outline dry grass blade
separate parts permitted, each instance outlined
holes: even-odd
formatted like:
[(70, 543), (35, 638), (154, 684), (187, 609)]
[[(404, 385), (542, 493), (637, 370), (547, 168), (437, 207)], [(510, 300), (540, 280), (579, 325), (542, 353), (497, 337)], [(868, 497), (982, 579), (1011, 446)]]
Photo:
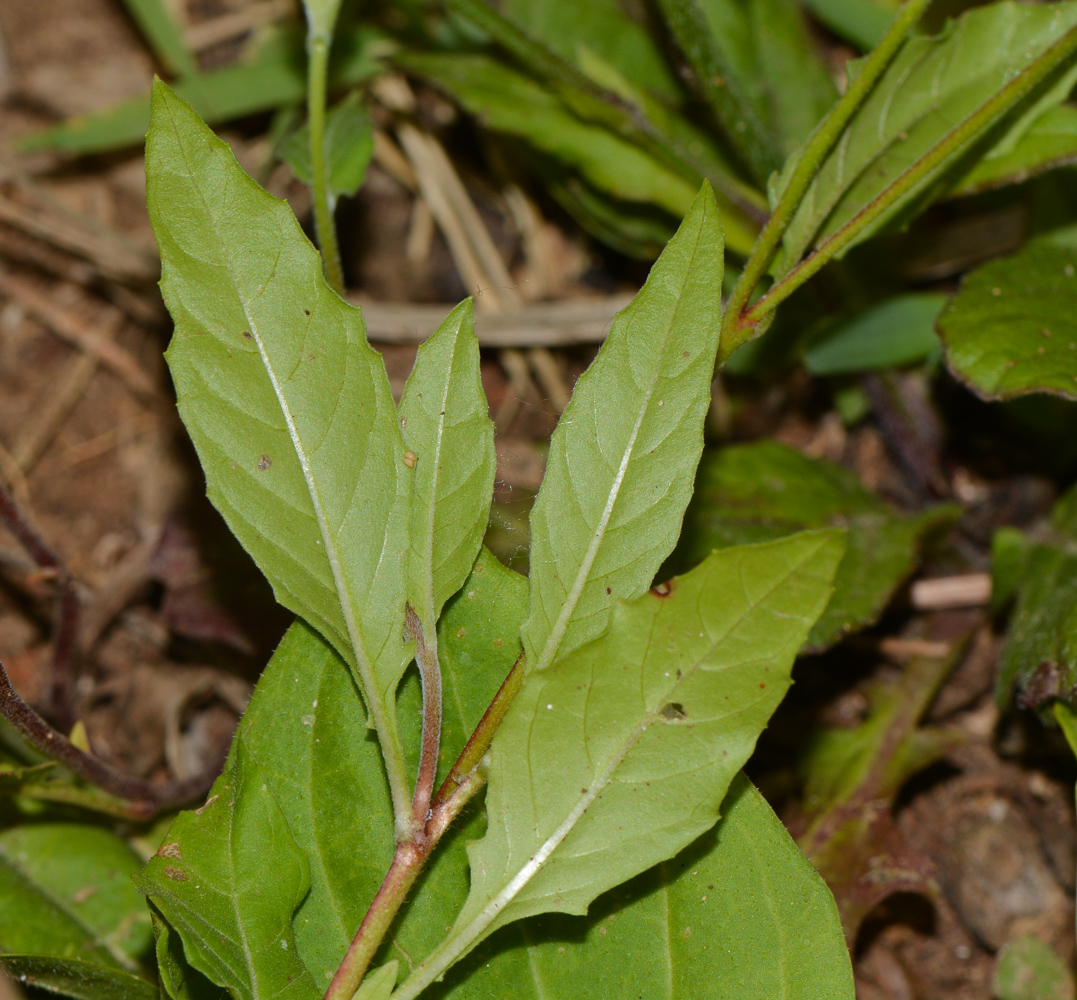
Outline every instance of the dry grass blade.
[(254, 3), (218, 17), (188, 27), (185, 33), (188, 47), (193, 52), (197, 53), (216, 45), (236, 38), (256, 27), (297, 14), (296, 4), (290, 0), (259, 0)]

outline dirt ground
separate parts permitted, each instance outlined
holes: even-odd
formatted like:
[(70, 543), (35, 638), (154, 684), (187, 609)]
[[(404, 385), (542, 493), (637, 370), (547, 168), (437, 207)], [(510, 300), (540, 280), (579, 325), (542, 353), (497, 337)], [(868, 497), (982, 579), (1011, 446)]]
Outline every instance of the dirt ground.
[[(151, 778), (189, 777), (218, 758), (257, 675), (290, 620), (204, 497), (201, 474), (178, 419), (162, 355), (171, 329), (155, 287), (156, 255), (145, 207), (141, 151), (76, 160), (13, 153), (10, 142), (26, 132), (145, 92), (157, 67), (117, 0), (38, 0), (0, 4), (0, 476), (75, 581), (80, 604), (74, 701), (94, 752), (129, 773)], [(999, 646), (985, 609), (917, 612), (902, 598), (878, 626), (833, 654), (804, 658), (791, 696), (761, 747), (752, 774), (795, 831), (798, 812), (794, 770), (803, 735), (815, 724), (854, 725), (864, 717), (870, 684), (897, 683), (914, 641), (971, 635), (966, 653), (936, 697), (927, 719), (953, 736), (950, 753), (903, 788), (892, 816), (885, 800), (862, 804), (884, 827), (879, 858), (908, 870), (891, 881), (904, 888), (873, 908), (855, 943), (858, 995), (867, 1000), (989, 998), (995, 950), (1017, 933), (1034, 931), (1074, 961), (1074, 766), (1062, 743), (1027, 712), (1000, 716), (990, 693)], [(576, 377), (594, 355), (594, 344), (539, 351), (488, 350), (482, 372), (498, 427), (498, 498), (488, 541), (502, 558), (520, 560), (528, 505), (542, 478), (543, 445)], [(341, 208), (341, 230), (350, 287), (376, 303), (452, 303), (468, 292), (450, 247), (399, 178), (375, 164), (360, 197)], [(634, 290), (644, 273), (639, 265), (598, 248), (548, 205), (530, 227), (471, 162), (459, 169), (522, 298), (585, 301)], [(767, 435), (852, 467), (865, 483), (902, 505), (917, 495), (916, 475), (877, 420), (851, 433), (819, 405), (807, 379), (796, 376), (764, 389), (743, 388), (734, 416), (716, 395), (709, 429), (716, 439), (748, 440)], [(1048, 480), (978, 465), (967, 444), (956, 458), (941, 434), (929, 463), (966, 512), (954, 536), (927, 553), (924, 575), (985, 570), (991, 529), (1002, 524), (1026, 525), (1049, 508), (1056, 489)], [(0, 530), (0, 657), (23, 697), (46, 715), (55, 714), (52, 662), (56, 576), (36, 566), (13, 536)], [(258, 160), (264, 121), (225, 131), (243, 162)], [(383, 348), (394, 390), (400, 392), (415, 349), (388, 345)], [(242, 6), (242, 0), (190, 2), (187, 19), (195, 25)], [(304, 217), (304, 192), (278, 172), (271, 180)], [(228, 58), (227, 46), (202, 54), (207, 63)]]

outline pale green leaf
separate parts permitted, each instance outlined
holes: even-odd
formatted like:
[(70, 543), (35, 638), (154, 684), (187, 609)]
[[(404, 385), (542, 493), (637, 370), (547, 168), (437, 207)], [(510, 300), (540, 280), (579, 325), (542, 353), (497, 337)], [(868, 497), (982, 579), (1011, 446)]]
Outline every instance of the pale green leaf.
[(156, 985), (131, 973), (91, 963), (75, 957), (64, 959), (41, 955), (0, 954), (0, 968), (22, 985), (80, 1000), (157, 1000), (159, 993)]
[(893, 298), (833, 325), (804, 351), (805, 366), (811, 374), (819, 376), (853, 373), (912, 364), (939, 355), (940, 345), (935, 330), (935, 321), (947, 298), (937, 293), (911, 293)]
[(1032, 935), (1025, 934), (1008, 941), (998, 953), (993, 980), (994, 996), (999, 1000), (1073, 1000), (1076, 995), (1074, 977), (1068, 965), (1051, 947)]
[(380, 698), (389, 703), (408, 659), (402, 639), (410, 477), (383, 359), (367, 343), (361, 313), (338, 297), (325, 283), (320, 260), (285, 202), (271, 197), (243, 172), (232, 153), (165, 84), (155, 84), (153, 120), (147, 142), (148, 202), (162, 257), (162, 291), (177, 328), (167, 356), (177, 391), (179, 410), (199, 454), (212, 501), (271, 582), (278, 600), (319, 628), (358, 671), (370, 711), (377, 716)]
[(834, 594), (808, 637), (809, 648), (820, 649), (877, 620), (899, 585), (915, 568), (920, 540), (928, 532), (950, 522), (960, 514), (960, 508), (944, 504), (917, 515), (900, 514), (861, 485), (850, 471), (824, 460), (811, 458), (775, 441), (762, 441), (747, 445), (727, 447), (704, 455), (680, 545), (674, 558), (677, 568), (695, 563), (717, 548), (786, 536), (806, 528), (840, 526), (848, 529), (848, 543), (834, 582)]
[(354, 1000), (388, 1000), (396, 983), (399, 964), (398, 960), (393, 960), (367, 974), (354, 996)]
[(408, 571), (410, 600), (427, 632), (432, 632), (444, 604), (463, 584), (477, 555), (488, 520), (495, 472), (494, 430), (481, 382), (479, 350), (470, 298), (454, 309), (417, 353), (415, 364), (404, 390), (399, 409), (403, 437), (414, 467)]
[[(783, 236), (782, 250), (773, 268), (783, 275), (809, 250), (852, 219), (905, 170), (929, 152), (947, 133), (999, 91), (1014, 75), (1032, 63), (1077, 23), (1077, 2), (1029, 5), (1006, 1), (972, 9), (950, 23), (936, 36), (910, 35), (850, 122), (837, 145), (822, 163)], [(1071, 88), (1077, 68), (1073, 67), (1025, 100), (1020, 116), (993, 144), (1001, 149), (1012, 143), (1047, 106), (1060, 102)], [(943, 160), (931, 174), (856, 238), (865, 239), (926, 191), (967, 149), (967, 145)], [(795, 156), (786, 165), (779, 193), (795, 164)]]
[(227, 768), (215, 783), (204, 807), (180, 814), (170, 828), (165, 842), (135, 882), (182, 938), (187, 961), (216, 984), (227, 988), (237, 1000), (260, 1000), (271, 995), (286, 1000), (312, 1000), (321, 994), (299, 957), (290, 920), (309, 889), (309, 868), (306, 856), (295, 843), (285, 817), (267, 783), (267, 774), (239, 736), (234, 742)]
[(607, 634), (526, 680), (494, 739), (490, 758), (486, 837), (470, 846), (472, 890), (448, 938), (402, 987), (399, 1000), (410, 1000), (424, 985), (502, 924), (550, 911), (583, 914), (594, 897), (677, 853), (716, 822), (727, 789), (789, 685), (793, 658), (827, 599), (844, 544), (844, 532), (824, 529), (769, 543), (719, 551), (693, 571), (632, 602), (619, 604)]
[(543, 670), (564, 654), (601, 634), (615, 601), (637, 597), (650, 585), (657, 569), (675, 545), (702, 447), (702, 425), (708, 404), (721, 315), (720, 294), (723, 269), (723, 235), (715, 202), (706, 185), (633, 302), (614, 319), (607, 339), (594, 362), (579, 381), (551, 441), (544, 481), (531, 515), (530, 610), (522, 631), (530, 668)]
[(1031, 123), (1028, 129), (1010, 149), (993, 153), (979, 160), (972, 169), (947, 191), (947, 197), (964, 196), (1006, 185), (1021, 183), (1046, 171), (1077, 162), (1077, 109), (1071, 105), (1059, 105), (1047, 109)]
[(983, 398), (997, 400), (1037, 392), (1048, 392), (1077, 400), (1077, 248), (1034, 242), (1015, 256), (994, 260), (967, 275), (958, 294), (941, 314), (938, 325), (946, 351), (946, 359), (951, 372)]
[[(373, 123), (362, 105), (358, 92), (353, 91), (342, 101), (329, 111), (326, 116), (324, 137), (331, 195), (353, 196), (362, 185), (373, 153)], [(309, 185), (312, 184), (309, 125), (305, 124), (286, 137), (278, 149), (279, 157), (289, 163), (298, 179)]]
[(70, 959), (81, 958), (93, 964), (135, 972), (152, 947), (152, 932), (144, 903), (129, 880), (141, 868), (141, 861), (122, 838), (102, 827), (72, 823), (26, 823), (0, 832), (0, 951)]
[(703, 983), (707, 1000), (755, 1000), (780, 997), (789, 1000), (853, 1000), (852, 968), (833, 897), (754, 786), (741, 774), (734, 779), (723, 804), (720, 825), (672, 859), (594, 901), (586, 918), (546, 914), (503, 929), (446, 976), (446, 988), (428, 991), (439, 1000), (488, 1000), (508, 996), (516, 1000), (606, 1000), (642, 996), (652, 1000), (698, 1000)]

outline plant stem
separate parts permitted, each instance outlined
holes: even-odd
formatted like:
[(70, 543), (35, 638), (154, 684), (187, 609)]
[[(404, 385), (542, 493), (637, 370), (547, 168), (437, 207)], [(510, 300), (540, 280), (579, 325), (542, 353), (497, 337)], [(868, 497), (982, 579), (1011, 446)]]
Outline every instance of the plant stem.
[(416, 661), (420, 674), (422, 690), (423, 714), (420, 760), (413, 801), (412, 823), (416, 836), (420, 836), (430, 818), (430, 802), (437, 770), (442, 718), (442, 682), (436, 644), (436, 632), (432, 630), (431, 643), (427, 644), (419, 618), (409, 604), (406, 613), (405, 633), (416, 642)]
[(724, 362), (733, 352), (754, 335), (754, 329), (743, 322), (742, 315), (758, 282), (763, 278), (776, 253), (782, 238), (814, 176), (840, 137), (850, 119), (866, 98), (904, 41), (909, 30), (920, 18), (931, 0), (906, 0), (887, 32), (866, 60), (859, 74), (817, 127), (802, 151), (792, 174), (771, 215), (759, 236), (727, 305), (719, 349), (719, 363)]
[(974, 139), (1030, 91), (1077, 50), (1077, 28), (1072, 28), (1033, 62), (954, 128), (922, 157), (914, 163), (807, 257), (777, 282), (749, 309), (741, 315), (736, 328), (747, 332), (744, 340), (750, 339), (752, 328), (775, 310), (777, 306), (849, 244), (866, 228), (959, 150)]
[(485, 784), (485, 775), (481, 768), (475, 767), (467, 780), (434, 807), (424, 835), (421, 839), (397, 845), (393, 861), (325, 995), (323, 1000), (352, 1000), (376, 953), (430, 854), (445, 832), (467, 803)]
[(308, 117), (314, 222), (326, 277), (330, 286), (340, 295), (344, 294), (343, 273), (335, 227), (333, 198), (329, 189), (329, 175), (325, 152), (325, 127), (328, 63), (330, 38), (325, 34), (312, 31), (308, 39)]

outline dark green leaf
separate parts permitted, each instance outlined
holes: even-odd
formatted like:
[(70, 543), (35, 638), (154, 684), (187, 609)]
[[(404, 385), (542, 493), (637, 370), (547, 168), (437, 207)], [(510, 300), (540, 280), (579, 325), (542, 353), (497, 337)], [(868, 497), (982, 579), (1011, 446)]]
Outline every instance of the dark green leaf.
[(1026, 934), (1007, 942), (998, 953), (993, 982), (994, 996), (999, 1000), (1075, 1000), (1075, 987), (1073, 975), (1066, 963), (1053, 949), (1034, 936)]
[(213, 982), (228, 989), (239, 1000), (258, 1000), (268, 995), (297, 1000), (321, 995), (298, 955), (290, 919), (310, 887), (308, 859), (294, 841), (286, 819), (268, 785), (268, 776), (240, 734), (234, 741), (227, 768), (214, 785), (204, 807), (180, 814), (170, 828), (165, 842), (135, 882), (182, 938), (187, 961)]
[(159, 993), (157, 987), (146, 980), (126, 972), (73, 958), (67, 960), (40, 955), (0, 954), (0, 968), (23, 986), (33, 987), (79, 1000), (157, 1000)]
[(1048, 392), (1077, 400), (1077, 248), (1035, 242), (1013, 257), (993, 261), (968, 274), (960, 291), (938, 319), (950, 371), (985, 399), (1004, 399), (1035, 392)]
[(760, 794), (743, 775), (737, 775), (722, 805), (723, 818), (716, 828), (672, 859), (594, 901), (586, 918), (546, 915), (513, 925), (495, 935), (447, 977), (447, 989), (429, 991), (440, 1000), (483, 1000), (510, 995), (515, 1000), (604, 1000), (642, 996), (652, 1000), (698, 1000), (704, 983), (706, 1000), (757, 1000), (761, 997), (789, 1000), (852, 1000), (852, 972), (833, 898)]
[(124, 5), (150, 45), (154, 53), (170, 72), (182, 75), (193, 75), (198, 73), (198, 64), (188, 48), (181, 29), (164, 0), (124, 0)]
[(1048, 170), (1077, 162), (1077, 109), (1069, 104), (1049, 108), (1033, 121), (1025, 132), (1017, 138), (1010, 147), (993, 149), (990, 154), (982, 159), (947, 192), (948, 197), (964, 196), (1006, 185), (1021, 183)]
[(367, 342), (361, 313), (334, 293), (324, 281), (321, 262), (286, 203), (269, 195), (242, 170), (231, 151), (160, 81), (154, 90), (154, 117), (147, 143), (148, 203), (162, 258), (162, 290), (177, 327), (167, 356), (177, 391), (178, 406), (206, 472), (208, 495), (271, 582), (278, 600), (316, 625), (356, 669), (371, 714), (392, 760), (395, 734), (386, 712), (409, 657), (402, 640), (406, 567), (400, 556), (406, 549), (411, 478), (383, 359)]
[(450, 313), (427, 342), (419, 348), (414, 367), (405, 387), (400, 405), (400, 420), (404, 441), (414, 465), (408, 573), (410, 600), (427, 632), (432, 634), (444, 603), (462, 586), (476, 558), (489, 517), (495, 470), (494, 431), (480, 377), (480, 355), (473, 322), (472, 303), (469, 298)]
[(826, 67), (814, 46), (798, 6), (790, 0), (699, 0), (699, 5), (714, 44), (724, 52), (727, 68), (778, 142), (782, 153), (787, 154), (804, 142), (838, 95)]
[(156, 941), (157, 972), (162, 994), (170, 1000), (228, 1000), (230, 994), (223, 988), (215, 985), (201, 973), (191, 967), (186, 958), (180, 938), (159, 913), (150, 907)]
[(827, 647), (847, 633), (874, 623), (897, 588), (916, 565), (918, 540), (929, 530), (953, 520), (960, 511), (945, 505), (915, 516), (901, 515), (861, 486), (851, 472), (826, 460), (812, 459), (778, 442), (763, 441), (753, 444), (725, 448), (704, 457), (676, 560), (679, 567), (699, 560), (715, 548), (787, 535), (806, 528), (840, 525), (848, 528), (848, 545), (835, 579), (834, 595), (810, 633), (808, 643), (813, 650)]
[[(373, 123), (362, 105), (358, 92), (354, 91), (327, 113), (325, 127), (326, 156), (329, 170), (329, 186), (331, 194), (353, 196), (362, 185), (373, 151)], [(278, 155), (290, 165), (298, 178), (309, 186), (311, 182), (309, 127), (305, 124), (285, 138), (278, 150)]]
[[(779, 275), (791, 269), (810, 248), (840, 229), (911, 165), (921, 159), (956, 126), (1077, 24), (1077, 4), (1070, 2), (1030, 6), (1005, 1), (969, 10), (934, 37), (911, 34), (849, 123), (840, 141), (821, 165), (783, 236), (783, 248), (774, 268)], [(1070, 66), (1063, 77), (1054, 78), (1025, 101), (1020, 115), (994, 142), (1004, 145), (1046, 107), (1060, 102), (1072, 87), (1077, 67)], [(968, 146), (964, 146), (942, 160), (925, 179), (859, 234), (856, 241), (865, 239), (926, 191)], [(782, 190), (797, 159), (793, 156), (787, 164), (776, 190)]]
[(522, 631), (530, 668), (542, 671), (562, 655), (602, 633), (614, 602), (642, 594), (676, 541), (702, 447), (702, 424), (708, 404), (720, 319), (723, 254), (722, 228), (709, 187), (705, 187), (633, 302), (615, 318), (599, 355), (579, 381), (552, 439), (543, 484), (531, 514), (530, 611)]
[(585, 913), (594, 897), (672, 856), (716, 823), (724, 794), (787, 688), (795, 654), (825, 602), (844, 546), (844, 532), (824, 529), (779, 541), (719, 551), (691, 573), (629, 603), (619, 603), (607, 633), (541, 672), (531, 672), (492, 742), (487, 799), (488, 834), (469, 846), (471, 893), (448, 938), (400, 989), (400, 1000), (407, 1000), (499, 926), (545, 912)]
[(626, 16), (623, 6), (616, 0), (577, 0), (570, 4), (552, 4), (543, 0), (507, 0), (501, 6), (501, 12), (530, 35), (558, 53), (566, 60), (577, 61), (581, 46), (592, 50), (640, 87), (671, 100), (677, 100), (681, 93), (658, 48), (645, 27)]
[(102, 827), (71, 823), (30, 823), (0, 831), (0, 951), (83, 960), (99, 965), (137, 972), (139, 959), (146, 957), (153, 944), (148, 911), (130, 881), (142, 862), (121, 837)]
[(820, 376), (852, 373), (906, 365), (925, 360), (938, 352), (940, 347), (934, 328), (936, 318), (947, 299), (943, 295), (931, 293), (902, 295), (869, 309), (846, 321), (837, 323), (823, 336), (804, 352), (804, 360), (809, 373)]

